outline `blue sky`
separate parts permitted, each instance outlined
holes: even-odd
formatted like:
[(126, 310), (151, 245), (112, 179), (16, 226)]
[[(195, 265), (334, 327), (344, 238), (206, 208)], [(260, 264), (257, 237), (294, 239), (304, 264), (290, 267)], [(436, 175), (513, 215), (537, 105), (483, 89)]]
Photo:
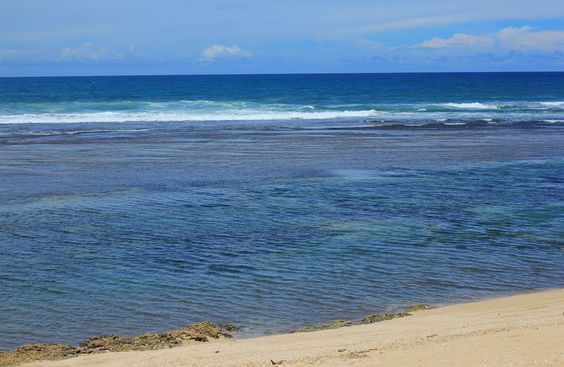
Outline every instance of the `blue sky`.
[(350, 72), (473, 71), (527, 71), (564, 70), (564, 1), (542, 0), (531, 1), (505, 0), (446, 1), (442, 0), (420, 1), (407, 0), (385, 1), (350, 0), (346, 1), (322, 0), (217, 0), (201, 1), (160, 0), (0, 0), (0, 76), (55, 75), (172, 74)]

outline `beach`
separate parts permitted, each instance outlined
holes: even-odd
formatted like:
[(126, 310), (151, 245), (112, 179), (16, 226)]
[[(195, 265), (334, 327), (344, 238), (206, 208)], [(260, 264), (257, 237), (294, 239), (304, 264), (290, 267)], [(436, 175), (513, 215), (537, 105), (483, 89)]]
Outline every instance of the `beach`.
[(0, 367), (539, 367), (564, 367), (564, 1), (542, 0), (536, 2), (368, 1), (97, 1), (0, 0)]
[(490, 366), (564, 366), (564, 288), (541, 292), (507, 297), (412, 312), (411, 316), (398, 318), (368, 325), (361, 325), (328, 330), (268, 336), (246, 339), (228, 339), (177, 348), (153, 351), (98, 354), (59, 361), (46, 361), (27, 364), (26, 367), (129, 367), (234, 366), (256, 367), (277, 365), (286, 366), (439, 366)]

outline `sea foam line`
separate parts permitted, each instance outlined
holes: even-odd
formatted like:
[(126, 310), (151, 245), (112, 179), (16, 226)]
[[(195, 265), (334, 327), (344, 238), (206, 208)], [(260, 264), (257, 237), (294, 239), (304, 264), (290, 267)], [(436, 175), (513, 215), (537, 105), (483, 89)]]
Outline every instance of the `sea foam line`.
[(300, 112), (296, 111), (278, 112), (236, 111), (220, 113), (204, 113), (198, 114), (182, 112), (145, 112), (139, 113), (117, 112), (99, 112), (77, 113), (45, 114), (34, 114), (0, 115), (0, 124), (43, 123), (83, 123), (106, 122), (172, 122), (195, 121), (249, 121), (272, 120), (290, 120), (294, 119), (303, 120), (315, 120), (345, 118), (366, 117), (372, 117), (377, 115), (377, 110), (362, 110), (360, 111), (340, 111)]
[(497, 105), (488, 104), (484, 104), (479, 102), (473, 102), (471, 103), (448, 103), (442, 104), (445, 106), (450, 108), (463, 109), (498, 109)]

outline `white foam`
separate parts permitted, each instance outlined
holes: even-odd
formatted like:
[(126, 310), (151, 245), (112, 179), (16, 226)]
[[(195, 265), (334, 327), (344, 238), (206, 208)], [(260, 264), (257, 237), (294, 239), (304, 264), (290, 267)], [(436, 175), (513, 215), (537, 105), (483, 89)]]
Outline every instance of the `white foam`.
[(250, 121), (273, 120), (316, 120), (346, 118), (372, 117), (377, 115), (377, 110), (345, 111), (303, 112), (295, 111), (269, 111), (247, 110), (236, 110), (213, 113), (192, 113), (184, 111), (154, 112), (102, 112), (68, 113), (23, 114), (11, 115), (0, 115), (0, 124), (37, 123), (84, 123), (107, 122), (172, 122), (195, 121)]
[(475, 102), (471, 103), (447, 103), (443, 105), (446, 106), (450, 108), (463, 109), (497, 109), (498, 107), (497, 105), (485, 104), (478, 102)]
[(552, 101), (548, 102), (539, 102), (539, 104), (540, 104), (547, 107), (563, 107), (564, 109), (564, 101)]
[(543, 120), (543, 122), (551, 123), (552, 124), (556, 123), (560, 123), (564, 122), (564, 120), (553, 120), (547, 119), (549, 120)]
[(137, 129), (103, 129), (83, 130), (61, 131), (41, 131), (15, 132), (0, 133), (0, 136), (11, 136), (15, 135), (20, 136), (43, 136), (66, 135), (73, 135), (91, 133), (97, 133), (120, 132), (128, 133), (131, 132), (142, 132), (151, 131), (151, 129), (145, 128), (139, 128)]

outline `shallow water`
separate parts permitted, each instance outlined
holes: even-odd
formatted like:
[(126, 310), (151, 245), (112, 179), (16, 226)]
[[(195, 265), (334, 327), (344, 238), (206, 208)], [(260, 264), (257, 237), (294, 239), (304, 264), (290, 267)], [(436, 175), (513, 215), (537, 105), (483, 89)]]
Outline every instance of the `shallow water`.
[(0, 131), (0, 350), (31, 342), (75, 342), (95, 334), (129, 334), (170, 329), (201, 319), (228, 321), (243, 326), (242, 336), (271, 333), (338, 318), (353, 318), (377, 311), (400, 308), (411, 303), (442, 304), (564, 285), (564, 125), (547, 123), (444, 125), (370, 127), (362, 120), (333, 118), (325, 120), (296, 120), (216, 122), (106, 122), (75, 124), (4, 124)]

